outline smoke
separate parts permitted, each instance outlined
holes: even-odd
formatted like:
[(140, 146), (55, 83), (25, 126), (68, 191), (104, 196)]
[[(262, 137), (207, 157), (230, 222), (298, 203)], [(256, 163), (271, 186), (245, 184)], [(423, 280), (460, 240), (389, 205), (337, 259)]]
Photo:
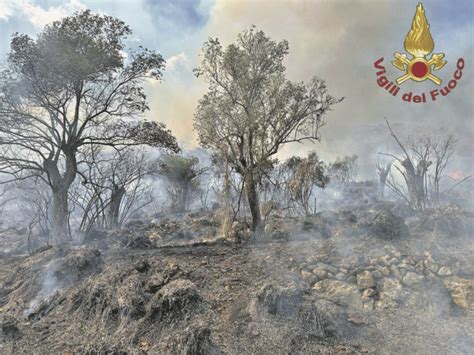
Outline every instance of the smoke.
[[(472, 104), (469, 98), (472, 91), (472, 76), (467, 64), (463, 77), (453, 93), (442, 101), (418, 105), (404, 102), (387, 94), (377, 86), (373, 61), (384, 56), (389, 77), (396, 77), (400, 72), (389, 63), (394, 53), (403, 49), (403, 41), (410, 27), (416, 5), (412, 0), (393, 3), (386, 1), (374, 1), (351, 3), (344, 1), (327, 2), (323, 1), (306, 2), (227, 1), (215, 3), (206, 27), (196, 33), (196, 41), (202, 41), (209, 37), (218, 37), (224, 46), (235, 41), (238, 33), (255, 24), (275, 40), (287, 39), (291, 48), (286, 63), (288, 79), (305, 82), (315, 74), (326, 80), (330, 93), (337, 97), (345, 96), (345, 100), (336, 106), (328, 116), (328, 124), (322, 130), (322, 140), (320, 144), (294, 144), (287, 146), (278, 155), (282, 160), (294, 154), (302, 155), (315, 148), (324, 160), (332, 160), (349, 152), (360, 156), (361, 176), (366, 179), (374, 175), (377, 150), (386, 150), (388, 135), (383, 120), (386, 115), (403, 136), (413, 132), (428, 132), (433, 127), (454, 133), (459, 142), (459, 152), (454, 167), (467, 172), (473, 164), (470, 146), (474, 133), (472, 125), (467, 124), (466, 117), (472, 116)], [(177, 136), (189, 148), (197, 145), (196, 135), (191, 128), (195, 108), (198, 100), (206, 91), (205, 81), (193, 77), (190, 68), (198, 66), (200, 46), (192, 45), (188, 52), (189, 67), (172, 73), (162, 84), (158, 84), (149, 90), (152, 110), (149, 115), (159, 120), (164, 120)], [(446, 84), (452, 77), (458, 58), (463, 57), (467, 63), (472, 62), (471, 24), (465, 20), (447, 23), (445, 6), (440, 2), (427, 4), (425, 10), (435, 43), (435, 50), (446, 54), (447, 65), (437, 73)], [(433, 90), (430, 84), (404, 83), (404, 90), (414, 92)], [(471, 3), (465, 5), (472, 10)]]
[(38, 306), (40, 306), (43, 302), (47, 302), (53, 295), (63, 287), (59, 281), (56, 274), (58, 263), (57, 259), (51, 261), (45, 265), (44, 270), (42, 274), (41, 281), (41, 286), (40, 290), (30, 303), (30, 304), (23, 314), (26, 319), (33, 313), (37, 310)]

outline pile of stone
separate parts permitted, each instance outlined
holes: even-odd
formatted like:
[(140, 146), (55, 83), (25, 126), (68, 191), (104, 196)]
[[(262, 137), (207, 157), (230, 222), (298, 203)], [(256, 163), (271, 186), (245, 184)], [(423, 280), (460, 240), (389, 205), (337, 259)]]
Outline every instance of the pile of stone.
[(474, 310), (474, 280), (458, 276), (459, 268), (459, 262), (454, 262), (450, 265), (443, 265), (435, 261), (429, 252), (419, 256), (403, 255), (395, 248), (391, 246), (385, 246), (385, 254), (365, 259), (355, 258), (348, 262), (337, 265), (326, 260), (320, 260), (311, 257), (307, 260), (298, 262), (295, 258), (290, 257), (290, 264), (293, 271), (299, 272), (302, 278), (311, 285), (313, 290), (319, 298), (325, 299), (347, 307), (354, 310), (380, 310), (388, 308), (396, 308), (405, 296), (413, 294), (412, 289), (424, 290), (431, 283), (442, 283), (451, 296), (453, 304), (463, 309)]

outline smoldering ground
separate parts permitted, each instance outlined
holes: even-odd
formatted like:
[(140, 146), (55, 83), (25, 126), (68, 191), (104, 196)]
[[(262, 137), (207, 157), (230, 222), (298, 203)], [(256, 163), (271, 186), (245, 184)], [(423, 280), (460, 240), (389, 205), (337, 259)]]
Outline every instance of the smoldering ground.
[[(473, 346), (472, 311), (472, 241), (472, 216), (458, 209), (430, 211), (447, 219), (431, 231), (433, 224), (416, 215), (401, 218), (397, 213), (400, 207), (393, 203), (347, 206), (328, 212), (321, 212), (312, 217), (285, 219), (275, 217), (269, 220), (266, 236), (254, 241), (245, 223), (235, 226), (234, 240), (222, 236), (222, 224), (218, 213), (189, 214), (179, 219), (139, 220), (104, 236), (107, 246), (92, 240), (89, 246), (62, 251), (51, 248), (29, 256), (13, 256), (2, 259), (2, 347), (7, 352), (16, 352), (34, 345), (36, 349), (80, 351), (135, 351), (164, 352), (176, 349), (222, 353), (241, 353), (267, 349), (277, 352), (339, 351), (360, 352), (468, 353)], [(460, 218), (453, 225), (458, 229), (444, 228), (454, 218)]]

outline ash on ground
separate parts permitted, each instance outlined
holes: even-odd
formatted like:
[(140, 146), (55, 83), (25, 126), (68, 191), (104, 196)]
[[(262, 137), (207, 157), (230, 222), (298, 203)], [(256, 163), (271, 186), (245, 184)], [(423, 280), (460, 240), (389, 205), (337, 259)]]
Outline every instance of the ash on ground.
[(27, 353), (34, 349), (37, 353), (140, 354), (242, 354), (374, 353), (469, 354), (474, 348), (474, 276), (472, 224), (473, 217), (459, 209), (448, 206), (418, 215), (399, 215), (397, 205), (385, 203), (321, 213), (305, 218), (270, 218), (263, 236), (252, 238), (244, 221), (234, 223), (228, 237), (223, 237), (220, 220), (212, 214), (196, 214), (177, 219), (135, 221), (120, 230), (98, 234), (87, 241), (87, 245), (68, 249), (44, 248), (30, 255), (10, 253), (0, 260), (0, 353)]

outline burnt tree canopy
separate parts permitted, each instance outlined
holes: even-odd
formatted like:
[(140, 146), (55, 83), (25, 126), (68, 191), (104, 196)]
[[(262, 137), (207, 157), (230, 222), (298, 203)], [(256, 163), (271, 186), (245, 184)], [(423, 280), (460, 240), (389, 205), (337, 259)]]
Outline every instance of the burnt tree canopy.
[(145, 123), (137, 119), (148, 109), (146, 97), (142, 84), (145, 78), (160, 79), (165, 60), (158, 53), (142, 48), (130, 54), (130, 58), (126, 60), (124, 53), (124, 39), (133, 33), (124, 22), (106, 15), (95, 15), (86, 10), (46, 26), (35, 39), (19, 33), (13, 34), (7, 67), (0, 74), (0, 172), (10, 174), (13, 180), (39, 176), (51, 187), (53, 197), (52, 214), (54, 242), (60, 243), (67, 239), (68, 191), (77, 174), (78, 164), (77, 154), (83, 146), (92, 144), (118, 147), (145, 143), (177, 150), (176, 140), (161, 124)]
[(236, 42), (223, 49), (218, 39), (210, 39), (204, 44), (201, 66), (194, 71), (198, 77), (204, 77), (209, 84), (208, 92), (200, 99), (195, 116), (195, 126), (201, 144), (218, 152), (226, 162), (241, 175), (244, 181), (252, 217), (254, 231), (261, 223), (259, 206), (258, 185), (266, 169), (271, 167), (275, 156), (283, 144), (294, 142), (314, 142), (320, 140), (320, 129), (325, 123), (324, 116), (333, 105), (341, 101), (328, 94), (325, 82), (314, 76), (307, 84), (293, 82), (286, 79), (283, 61), (289, 50), (288, 41), (275, 42), (262, 31), (252, 28), (241, 33)]
[(199, 191), (200, 187), (200, 177), (206, 172), (207, 168), (199, 166), (199, 158), (192, 156), (187, 156), (176, 154), (168, 154), (160, 158), (158, 170), (158, 174), (162, 176), (167, 182), (168, 186), (168, 194), (171, 198), (173, 202), (172, 206), (176, 212), (185, 212), (189, 207), (192, 198), (195, 193)]

